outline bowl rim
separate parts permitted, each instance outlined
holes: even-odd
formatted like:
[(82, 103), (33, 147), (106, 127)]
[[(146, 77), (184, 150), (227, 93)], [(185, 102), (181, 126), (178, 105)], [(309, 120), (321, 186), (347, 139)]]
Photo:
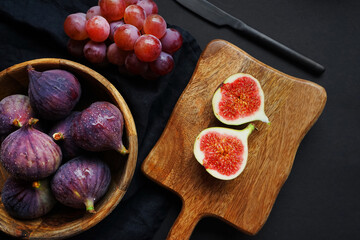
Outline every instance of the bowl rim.
[(35, 68), (38, 66), (45, 66), (48, 70), (57, 68), (70, 71), (76, 75), (76, 72), (72, 72), (72, 69), (89, 75), (95, 80), (104, 86), (109, 95), (120, 109), (124, 117), (124, 124), (127, 140), (129, 153), (127, 157), (122, 176), (118, 178), (114, 179), (116, 187), (112, 189), (111, 197), (108, 200), (96, 214), (86, 214), (81, 218), (75, 220), (75, 223), (65, 224), (45, 232), (37, 232), (37, 228), (42, 223), (41, 218), (37, 219), (38, 224), (35, 224), (34, 231), (28, 228), (24, 229), (24, 225), (29, 222), (16, 219), (8, 216), (11, 220), (11, 227), (3, 218), (4, 216), (0, 215), (0, 230), (7, 234), (17, 237), (29, 239), (64, 239), (81, 233), (93, 227), (111, 213), (123, 197), (127, 190), (133, 177), (136, 167), (138, 152), (138, 141), (136, 128), (134, 120), (130, 110), (127, 104), (122, 96), (112, 83), (103, 76), (94, 70), (82, 64), (70, 60), (59, 58), (39, 58), (19, 63), (7, 68), (0, 72), (0, 80), (7, 77), (13, 78), (11, 75), (12, 72), (17, 71), (26, 70), (26, 66), (30, 64)]

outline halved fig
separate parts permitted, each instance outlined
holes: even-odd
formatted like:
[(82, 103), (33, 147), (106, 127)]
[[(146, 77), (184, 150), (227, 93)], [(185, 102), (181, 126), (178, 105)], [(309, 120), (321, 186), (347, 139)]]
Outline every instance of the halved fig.
[(223, 123), (229, 125), (239, 125), (258, 120), (268, 123), (270, 122), (264, 111), (264, 93), (258, 80), (249, 74), (240, 73), (229, 76), (214, 93), (212, 101), (212, 105), (215, 116)]
[(248, 137), (255, 128), (253, 124), (249, 124), (245, 129), (240, 130), (218, 127), (207, 128), (200, 133), (195, 140), (194, 149), (194, 153), (195, 157), (200, 164), (204, 166), (207, 172), (216, 178), (223, 180), (230, 180), (235, 178), (240, 175), (246, 166), (248, 154), (248, 145), (247, 141)]

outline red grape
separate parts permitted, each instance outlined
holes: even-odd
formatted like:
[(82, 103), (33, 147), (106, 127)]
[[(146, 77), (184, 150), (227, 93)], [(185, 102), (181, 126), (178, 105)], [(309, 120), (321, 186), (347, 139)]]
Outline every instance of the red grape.
[(77, 58), (79, 58), (83, 57), (84, 53), (83, 54), (83, 49), (85, 45), (88, 41), (89, 40), (83, 40), (79, 41), (77, 40), (69, 39), (67, 45), (67, 49), (69, 53), (73, 56)]
[(132, 5), (137, 3), (139, 1), (137, 0), (125, 0), (126, 7), (127, 6)]
[(136, 5), (130, 5), (125, 9), (124, 18), (125, 23), (133, 25), (139, 29), (140, 31), (143, 27), (143, 26), (145, 19), (145, 12), (140, 6)]
[(67, 16), (64, 22), (64, 30), (68, 37), (69, 36), (71, 39), (76, 40), (84, 40), (88, 38), (88, 35), (86, 31), (86, 15), (83, 13), (75, 13)]
[(158, 7), (156, 3), (154, 1), (150, 0), (139, 0), (137, 3), (137, 5), (143, 8), (146, 14), (146, 16), (153, 14), (157, 14), (158, 12)]
[(86, 30), (88, 34), (90, 39), (96, 42), (101, 42), (105, 41), (108, 37), (110, 33), (110, 28), (109, 24), (105, 18), (101, 16), (94, 16), (86, 22)]
[(99, 6), (94, 6), (89, 9), (88, 10), (86, 14), (86, 19), (88, 20), (94, 16), (101, 16), (101, 11)]
[(132, 50), (134, 49), (134, 45), (137, 40), (141, 35), (139, 31), (135, 26), (129, 24), (124, 24), (117, 29), (114, 34), (114, 40), (116, 44), (120, 49), (125, 50)]
[(124, 51), (117, 47), (118, 46), (114, 43), (112, 43), (112, 44), (108, 46), (107, 53), (107, 58), (110, 63), (114, 64), (119, 66), (124, 65), (126, 56), (128, 55), (128, 52)]
[(119, 26), (124, 25), (124, 21), (122, 20), (118, 21), (112, 22), (110, 24), (110, 30), (109, 39), (113, 41), (114, 41), (114, 34), (118, 27), (121, 27)]
[(163, 51), (168, 53), (171, 54), (177, 51), (182, 46), (183, 40), (182, 36), (181, 35), (177, 30), (172, 28), (167, 28), (165, 34), (160, 40), (162, 44), (162, 49)]
[(174, 66), (174, 62), (173, 58), (170, 54), (163, 52), (161, 52), (160, 56), (154, 61), (148, 64), (153, 72), (160, 75), (165, 75), (171, 72)]
[(134, 51), (136, 55), (141, 61), (146, 62), (151, 62), (156, 60), (159, 56), (162, 48), (160, 40), (154, 36), (149, 34), (145, 34), (141, 36), (140, 36), (135, 43), (134, 47)]
[(152, 14), (147, 17), (144, 23), (144, 32), (147, 34), (151, 34), (160, 39), (161, 38), (162, 38), (166, 31), (166, 23), (164, 19), (160, 15), (156, 14)]
[(102, 42), (100, 43), (92, 41), (90, 41), (84, 45), (84, 55), (87, 60), (92, 63), (102, 63), (105, 61), (106, 57), (106, 44)]
[(99, 0), (98, 5), (100, 6), (101, 10), (101, 14), (110, 22), (119, 20), (123, 17), (126, 5), (124, 0)]
[(148, 69), (148, 63), (140, 61), (133, 52), (128, 54), (125, 60), (125, 66), (128, 71), (133, 74), (140, 75), (145, 73)]
[(167, 27), (166, 21), (158, 13), (158, 7), (154, 0), (98, 0), (98, 5), (90, 7), (86, 13), (75, 13), (68, 16), (64, 22), (64, 31), (70, 38), (67, 44), (68, 52), (73, 56), (78, 58), (83, 57), (91, 63), (96, 64), (110, 63), (118, 66), (119, 71), (125, 71), (129, 74), (139, 75), (146, 79), (152, 80), (169, 73), (174, 69), (174, 60), (171, 54), (178, 50), (183, 45), (183, 39), (181, 35), (177, 30)]

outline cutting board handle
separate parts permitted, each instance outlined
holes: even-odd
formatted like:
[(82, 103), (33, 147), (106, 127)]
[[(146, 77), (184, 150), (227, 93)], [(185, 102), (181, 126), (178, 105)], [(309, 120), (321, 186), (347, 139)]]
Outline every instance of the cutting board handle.
[(197, 223), (198, 223), (202, 216), (202, 215), (196, 210), (200, 208), (195, 208), (192, 206), (187, 206), (183, 201), (183, 205), (180, 213), (172, 227), (167, 237), (167, 240), (186, 240), (190, 239), (190, 237)]

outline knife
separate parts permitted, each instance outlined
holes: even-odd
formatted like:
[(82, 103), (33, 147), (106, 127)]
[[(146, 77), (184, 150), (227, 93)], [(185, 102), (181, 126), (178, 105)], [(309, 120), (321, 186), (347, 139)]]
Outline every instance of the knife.
[(180, 4), (195, 13), (218, 26), (229, 26), (238, 31), (242, 34), (252, 39), (262, 45), (272, 50), (286, 58), (300, 65), (305, 69), (311, 72), (317, 74), (322, 74), (325, 70), (324, 66), (297, 52), (280, 43), (275, 40), (245, 24), (244, 22), (236, 18), (217, 7), (209, 2), (205, 0), (175, 0)]

